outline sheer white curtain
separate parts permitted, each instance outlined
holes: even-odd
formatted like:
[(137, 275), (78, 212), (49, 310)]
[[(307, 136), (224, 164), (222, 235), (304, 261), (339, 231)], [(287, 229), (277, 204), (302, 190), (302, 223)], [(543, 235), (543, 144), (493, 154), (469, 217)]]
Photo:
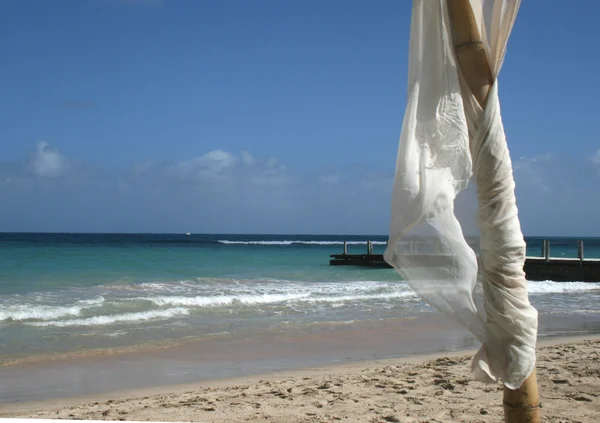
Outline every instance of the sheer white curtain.
[(456, 319), (473, 333), (483, 344), (473, 362), (473, 369), (478, 379), (490, 381), (501, 379), (508, 388), (516, 389), (530, 375), (535, 365), (535, 348), (537, 332), (537, 312), (529, 303), (523, 266), (525, 258), (525, 245), (517, 214), (511, 163), (501, 119), (496, 77), (500, 71), (508, 39), (518, 11), (520, 0), (470, 0), (488, 57), (494, 81), (485, 108), (481, 108), (462, 78), (455, 59), (446, 0), (414, 0), (410, 36), (408, 98), (399, 145), (392, 201), (390, 240), (384, 257), (423, 299), (440, 311)]

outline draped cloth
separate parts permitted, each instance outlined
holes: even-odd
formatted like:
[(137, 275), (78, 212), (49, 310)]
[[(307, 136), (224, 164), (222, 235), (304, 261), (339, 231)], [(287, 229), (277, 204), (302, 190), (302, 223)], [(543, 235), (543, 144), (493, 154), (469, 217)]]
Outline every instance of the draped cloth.
[(472, 368), (477, 379), (490, 382), (500, 380), (509, 388), (518, 389), (534, 370), (538, 312), (530, 305), (524, 271), (525, 246), (517, 211), (511, 162), (501, 119), (497, 77), (503, 61), (507, 43), (521, 0), (470, 0), (492, 73), (493, 83), (483, 109), (478, 103), (458, 68), (451, 38), (450, 20), (445, 0), (414, 0), (410, 35), (408, 97), (399, 145), (392, 199), (392, 212), (389, 243), (384, 255), (385, 260), (396, 269), (423, 300), (469, 329), (483, 345), (473, 359)]

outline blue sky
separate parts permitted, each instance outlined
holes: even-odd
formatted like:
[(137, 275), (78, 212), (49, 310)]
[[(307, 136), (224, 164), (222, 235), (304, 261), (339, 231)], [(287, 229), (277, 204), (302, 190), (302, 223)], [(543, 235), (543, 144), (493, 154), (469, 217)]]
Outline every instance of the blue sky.
[[(0, 3), (0, 87), (0, 231), (368, 233), (388, 233), (391, 187), (405, 103), (411, 1), (308, 1), (82, 0), (6, 0)], [(600, 235), (600, 140), (597, 134), (598, 65), (596, 24), (600, 3), (581, 0), (575, 9), (556, 1), (523, 1), (500, 76), (500, 101), (517, 183), (517, 199), (525, 235)]]

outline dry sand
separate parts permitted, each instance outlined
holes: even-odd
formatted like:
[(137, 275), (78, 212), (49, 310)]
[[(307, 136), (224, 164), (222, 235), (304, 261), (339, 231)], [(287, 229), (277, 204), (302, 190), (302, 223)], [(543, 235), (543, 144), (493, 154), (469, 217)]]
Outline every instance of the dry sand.
[[(266, 376), (224, 380), (192, 385), (124, 393), (92, 398), (78, 398), (34, 404), (0, 405), (0, 417), (113, 420), (223, 422), (406, 422), (503, 422), (501, 384), (484, 384), (473, 381), (469, 371), (472, 353), (410, 359), (395, 359), (356, 363), (321, 369), (301, 370)], [(543, 343), (538, 349), (538, 376), (541, 395), (543, 422), (600, 422), (600, 338), (590, 336), (584, 340)]]

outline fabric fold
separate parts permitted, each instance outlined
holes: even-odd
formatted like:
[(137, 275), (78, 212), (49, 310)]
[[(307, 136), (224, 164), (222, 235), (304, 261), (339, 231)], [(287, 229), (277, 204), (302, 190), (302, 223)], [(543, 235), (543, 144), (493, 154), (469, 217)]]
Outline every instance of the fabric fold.
[(517, 389), (535, 368), (535, 346), (537, 334), (537, 312), (529, 303), (524, 271), (525, 245), (518, 218), (511, 163), (501, 118), (496, 78), (504, 58), (506, 44), (519, 6), (519, 0), (470, 0), (482, 36), (495, 81), (489, 93), (485, 108), (481, 108), (463, 80), (457, 65), (452, 44), (449, 19), (445, 0), (414, 0), (410, 36), (408, 100), (400, 138), (392, 200), (390, 239), (384, 257), (425, 301), (469, 329), (483, 344), (473, 362), (473, 371), (478, 379), (488, 381), (502, 380), (507, 387)]

